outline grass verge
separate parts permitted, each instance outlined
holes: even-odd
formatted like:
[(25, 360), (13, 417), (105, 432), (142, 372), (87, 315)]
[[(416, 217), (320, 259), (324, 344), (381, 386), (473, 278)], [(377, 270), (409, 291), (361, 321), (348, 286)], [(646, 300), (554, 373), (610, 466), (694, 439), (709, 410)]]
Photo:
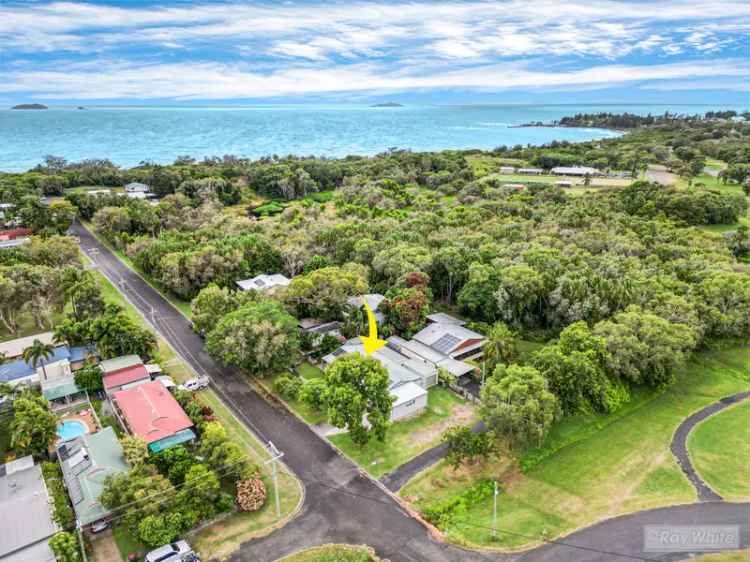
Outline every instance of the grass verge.
[(639, 391), (626, 408), (612, 415), (569, 418), (556, 425), (542, 448), (527, 453), (520, 460), (528, 469), (522, 473), (517, 462), (504, 457), (453, 470), (443, 462), (417, 476), (402, 489), (400, 494), (418, 509), (433, 508), (441, 502), (456, 497), (480, 479), (497, 480), (502, 490), (499, 500), (498, 537), (492, 538), (492, 497), (470, 505), (450, 521), (448, 539), (456, 543), (504, 547), (518, 547), (536, 544), (542, 539), (555, 537), (604, 518), (644, 509), (695, 501), (695, 492), (681, 472), (669, 449), (674, 430), (688, 415), (723, 397), (747, 389), (750, 348), (737, 348), (729, 350), (706, 352), (695, 357), (684, 369), (674, 386), (662, 392)]
[(325, 545), (305, 550), (294, 554), (279, 560), (279, 562), (376, 562), (381, 560), (370, 547), (349, 545), (337, 545)]
[[(282, 523), (294, 513), (300, 503), (303, 493), (301, 483), (282, 466), (278, 476), (281, 516), (277, 517), (273, 500), (275, 489), (267, 468), (262, 464), (269, 456), (265, 448), (228, 409), (211, 388), (200, 392), (200, 399), (214, 410), (215, 415), (227, 430), (229, 438), (238, 443), (263, 470), (262, 478), (268, 490), (268, 500), (261, 510), (251, 513), (235, 513), (219, 521), (189, 534), (191, 545), (205, 558), (227, 556), (243, 542), (268, 532)], [(190, 368), (157, 333), (159, 355), (158, 360), (166, 374), (179, 383), (195, 376)], [(144, 319), (111, 283), (97, 271), (105, 301), (121, 305), (132, 318), (151, 329)], [(115, 527), (115, 538), (124, 561), (134, 547), (139, 552), (145, 551), (124, 528)]]
[(747, 469), (750, 459), (750, 402), (745, 401), (705, 420), (694, 429), (689, 437), (688, 448), (696, 470), (711, 488), (727, 500), (734, 501), (746, 500), (750, 495), (750, 474)]

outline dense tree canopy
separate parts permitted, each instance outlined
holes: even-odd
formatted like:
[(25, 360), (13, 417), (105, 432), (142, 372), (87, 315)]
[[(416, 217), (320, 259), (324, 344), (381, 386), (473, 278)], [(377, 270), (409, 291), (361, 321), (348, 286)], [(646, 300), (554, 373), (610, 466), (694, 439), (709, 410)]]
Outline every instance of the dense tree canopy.
[(239, 367), (257, 376), (264, 376), (276, 373), (290, 366), (295, 354), (300, 346), (297, 320), (286, 312), (277, 301), (267, 300), (248, 303), (222, 317), (218, 323), (209, 333), (206, 340), (208, 351), (225, 364)]

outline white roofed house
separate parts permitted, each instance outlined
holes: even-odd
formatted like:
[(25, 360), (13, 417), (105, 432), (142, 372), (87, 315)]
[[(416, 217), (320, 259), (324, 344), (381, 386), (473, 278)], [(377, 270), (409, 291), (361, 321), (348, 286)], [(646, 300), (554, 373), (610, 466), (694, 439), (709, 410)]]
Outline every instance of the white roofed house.
[(280, 288), (286, 287), (290, 284), (291, 280), (282, 274), (262, 274), (252, 278), (238, 281), (235, 283), (241, 291), (247, 291), (252, 290), (266, 292), (273, 292)]
[(563, 176), (574, 176), (578, 177), (591, 176), (602, 176), (605, 174), (598, 169), (590, 167), (577, 166), (575, 167), (558, 167), (552, 168), (550, 172), (554, 175)]
[(146, 193), (150, 191), (149, 186), (143, 183), (137, 182), (132, 182), (125, 185), (124, 188), (126, 193)]

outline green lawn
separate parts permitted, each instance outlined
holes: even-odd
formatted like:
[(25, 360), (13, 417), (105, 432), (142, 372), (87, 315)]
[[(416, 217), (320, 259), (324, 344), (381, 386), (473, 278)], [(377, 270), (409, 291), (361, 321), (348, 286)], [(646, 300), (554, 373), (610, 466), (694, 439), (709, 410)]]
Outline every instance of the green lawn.
[[(251, 513), (236, 513), (191, 535), (189, 540), (204, 558), (227, 556), (243, 542), (263, 533), (270, 527), (280, 521), (276, 516), (273, 498), (274, 489), (269, 473), (270, 468), (261, 463), (270, 457), (265, 448), (228, 409), (212, 389), (206, 389), (199, 393), (201, 401), (212, 408), (216, 416), (226, 429), (230, 439), (238, 443), (261, 468), (263, 480), (268, 490), (268, 500), (261, 510)], [(281, 502), (281, 520), (291, 516), (303, 496), (300, 482), (282, 466), (279, 472), (279, 490)], [(194, 377), (194, 373), (158, 334), (158, 361), (166, 373), (178, 382)], [(143, 318), (107, 279), (97, 272), (105, 301), (120, 305), (135, 320), (150, 328)], [(125, 558), (137, 545), (126, 529), (115, 527), (115, 538), (121, 553)]]
[(300, 365), (297, 369), (298, 372), (303, 378), (308, 379), (319, 378), (323, 377), (324, 373), (322, 369), (310, 363), (305, 362)]
[(714, 490), (726, 499), (733, 501), (746, 500), (750, 495), (750, 473), (747, 468), (750, 463), (750, 402), (744, 402), (709, 418), (697, 426), (690, 435), (688, 443), (690, 455), (699, 474)]
[(363, 546), (341, 545), (324, 545), (299, 552), (278, 561), (281, 562), (374, 562), (381, 559), (376, 557), (370, 548)]
[[(18, 326), (15, 334), (10, 333), (3, 324), (0, 324), (0, 342), (9, 341), (15, 339), (29, 336), (44, 332), (50, 331), (48, 327), (39, 328), (30, 312), (23, 312), (18, 315)], [(53, 323), (56, 325), (63, 320), (65, 314), (59, 313), (53, 313)]]
[[(311, 425), (315, 425), (323, 423), (327, 420), (327, 416), (325, 412), (315, 410), (305, 403), (298, 400), (284, 400), (284, 403), (307, 423)], [(264, 379), (256, 379), (257, 383), (264, 387), (267, 392), (277, 396), (274, 386), (275, 381), (285, 374), (281, 373)], [(304, 369), (307, 373), (312, 373), (312, 370)], [(306, 379), (311, 377), (303, 375)], [(309, 367), (315, 367), (311, 365)]]
[(402, 489), (401, 494), (419, 508), (433, 506), (436, 502), (456, 496), (479, 479), (497, 480), (501, 486), (499, 526), (515, 534), (500, 534), (494, 542), (489, 531), (492, 521), (492, 498), (470, 506), (466, 513), (456, 517), (449, 527), (449, 540), (507, 547), (516, 547), (563, 534), (603, 518), (648, 508), (695, 501), (695, 492), (680, 471), (669, 449), (674, 430), (687, 416), (720, 398), (749, 388), (750, 347), (701, 353), (680, 374), (677, 384), (662, 393), (639, 390), (628, 406), (616, 414), (571, 418), (556, 425), (543, 447), (526, 453), (521, 461), (528, 469), (523, 473), (517, 464), (505, 456), (454, 471), (443, 462), (419, 475)]
[(747, 562), (750, 558), (750, 549), (745, 550), (741, 550), (729, 552), (708, 554), (691, 559), (695, 562)]
[(137, 553), (141, 556), (146, 554), (150, 549), (134, 538), (125, 525), (120, 524), (113, 526), (113, 535), (122, 559), (122, 562), (128, 562), (128, 553)]
[(452, 392), (441, 387), (433, 387), (428, 392), (428, 403), (427, 410), (418, 416), (410, 419), (393, 423), (389, 429), (384, 443), (374, 440), (362, 447), (353, 443), (347, 433), (330, 437), (331, 441), (346, 454), (375, 477), (379, 477), (404, 463), (426, 450), (440, 443), (443, 432), (453, 425), (469, 425), (476, 421), (476, 411), (475, 407)]

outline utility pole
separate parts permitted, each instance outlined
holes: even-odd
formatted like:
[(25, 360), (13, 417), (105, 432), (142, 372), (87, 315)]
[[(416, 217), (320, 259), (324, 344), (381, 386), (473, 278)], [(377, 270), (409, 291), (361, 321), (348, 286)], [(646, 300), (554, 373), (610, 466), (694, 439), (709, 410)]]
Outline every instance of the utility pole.
[(279, 451), (273, 443), (269, 440), (268, 445), (268, 449), (272, 457), (264, 462), (264, 464), (272, 463), (272, 476), (275, 493), (275, 501), (277, 518), (281, 516), (280, 503), (279, 490), (277, 478), (277, 461), (283, 457), (284, 453)]
[(495, 481), (494, 484), (493, 508), (493, 527), (492, 534), (493, 538), (497, 538), (497, 500), (499, 493), (498, 487), (497, 485), (497, 481)]

